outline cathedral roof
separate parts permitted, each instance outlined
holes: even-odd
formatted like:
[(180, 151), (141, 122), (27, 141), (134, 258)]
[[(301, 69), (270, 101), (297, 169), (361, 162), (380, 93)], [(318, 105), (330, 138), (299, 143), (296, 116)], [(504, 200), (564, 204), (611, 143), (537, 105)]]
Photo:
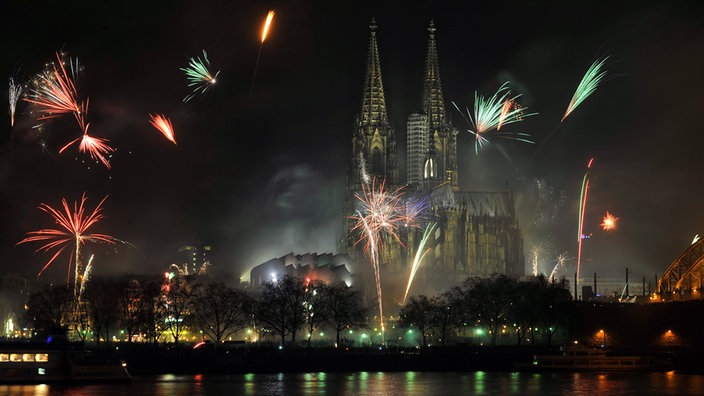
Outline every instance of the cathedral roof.
[(466, 208), (471, 216), (507, 217), (515, 217), (514, 203), (510, 191), (453, 191), (449, 184), (445, 183), (434, 189), (431, 195), (432, 206), (436, 208)]

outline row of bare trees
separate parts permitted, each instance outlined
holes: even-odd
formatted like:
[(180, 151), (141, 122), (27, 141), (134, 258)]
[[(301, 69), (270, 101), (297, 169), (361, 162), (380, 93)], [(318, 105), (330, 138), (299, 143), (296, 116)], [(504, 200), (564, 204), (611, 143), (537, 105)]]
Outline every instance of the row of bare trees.
[(111, 342), (113, 335), (131, 342), (138, 333), (150, 343), (157, 344), (165, 333), (171, 336), (175, 344), (180, 343), (186, 329), (217, 345), (246, 328), (251, 328), (262, 334), (278, 335), (283, 345), (289, 334), (293, 345), (300, 331), (307, 330), (309, 347), (312, 334), (323, 327), (335, 330), (338, 345), (342, 329), (365, 326), (367, 313), (362, 307), (357, 293), (342, 283), (327, 285), (318, 281), (306, 282), (302, 279), (287, 276), (276, 282), (270, 282), (255, 292), (248, 292), (243, 288), (232, 288), (219, 281), (178, 276), (168, 281), (148, 281), (141, 284), (135, 280), (94, 279), (78, 301), (67, 286), (47, 286), (29, 296), (26, 307), (26, 321), (42, 335), (50, 334), (62, 328), (70, 330), (74, 337), (84, 342), (91, 331), (98, 346), (103, 341)]
[(400, 326), (417, 329), (421, 333), (423, 346), (436, 342), (445, 346), (451, 338), (468, 329), (480, 329), (487, 332), (490, 344), (495, 346), (498, 335), (506, 329), (515, 336), (516, 343), (520, 346), (524, 339), (529, 339), (533, 345), (539, 335), (550, 345), (553, 336), (566, 317), (566, 303), (572, 300), (563, 280), (559, 283), (548, 282), (544, 276), (532, 277), (521, 281), (502, 275), (496, 275), (487, 278), (469, 277), (461, 284), (433, 298), (423, 295), (412, 296), (402, 309), (400, 315)]

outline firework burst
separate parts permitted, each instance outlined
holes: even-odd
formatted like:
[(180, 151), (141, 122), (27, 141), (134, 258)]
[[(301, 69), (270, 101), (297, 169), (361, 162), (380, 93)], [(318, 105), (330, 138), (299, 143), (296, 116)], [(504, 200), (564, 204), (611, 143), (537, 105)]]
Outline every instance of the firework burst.
[(170, 141), (175, 144), (177, 144), (174, 133), (172, 123), (168, 118), (163, 115), (154, 115), (150, 114), (150, 123), (159, 131)]
[(473, 112), (466, 108), (466, 116), (453, 101), (453, 105), (466, 121), (471, 124), (474, 130), (468, 130), (475, 136), (475, 153), (478, 154), (479, 149), (489, 142), (487, 136), (490, 134), (500, 138), (519, 141), (527, 143), (535, 143), (529, 139), (530, 135), (525, 133), (515, 132), (503, 132), (499, 130), (502, 126), (521, 121), (526, 117), (538, 114), (536, 113), (526, 113), (524, 108), (517, 104), (517, 100), (521, 95), (509, 97), (510, 93), (508, 82), (504, 82), (494, 95), (488, 98), (481, 96), (475, 91), (475, 96)]
[(197, 57), (190, 58), (188, 67), (179, 69), (185, 72), (188, 83), (188, 87), (192, 88), (192, 92), (185, 97), (184, 96), (183, 102), (187, 102), (189, 101), (198, 94), (205, 94), (211, 86), (216, 83), (216, 78), (220, 72), (218, 71), (214, 73), (210, 71), (210, 62), (207, 55), (207, 51), (203, 50), (203, 58)]
[(111, 169), (110, 163), (107, 157), (116, 150), (109, 145), (108, 139), (92, 137), (88, 133), (89, 123), (84, 124), (84, 132), (82, 136), (71, 141), (65, 145), (59, 150), (59, 154), (63, 153), (68, 148), (75, 143), (79, 141), (79, 152), (85, 153), (89, 154), (92, 159), (96, 161), (99, 161), (105, 165), (107, 169)]
[(553, 282), (554, 282), (556, 276), (558, 271), (567, 269), (566, 268), (566, 264), (569, 259), (566, 253), (562, 253), (564, 254), (559, 254), (555, 261), (556, 263), (549, 277), (548, 276), (548, 281)]
[(576, 107), (577, 107), (588, 97), (594, 92), (607, 73), (603, 68), (609, 57), (607, 56), (599, 60), (595, 60), (589, 68), (579, 84), (563, 116), (561, 121), (568, 117)]
[(68, 61), (71, 71), (71, 75), (67, 72), (65, 64), (66, 62), (57, 51), (57, 63), (52, 62), (48, 64), (44, 71), (37, 75), (33, 81), (33, 86), (30, 90), (28, 96), (24, 100), (38, 106), (39, 115), (38, 120), (44, 120), (58, 117), (65, 114), (72, 113), (78, 122), (82, 130), (85, 122), (83, 107), (78, 98), (78, 93), (74, 81), (79, 69), (78, 61), (70, 59)]
[(21, 96), (23, 88), (21, 84), (17, 83), (11, 76), (9, 79), (9, 109), (11, 121), (11, 126), (14, 126), (15, 117), (16, 105), (18, 101)]
[(389, 235), (399, 243), (404, 246), (398, 234), (398, 227), (410, 222), (406, 215), (402, 197), (403, 187), (393, 190), (386, 190), (385, 181), (377, 184), (374, 177), (369, 187), (366, 183), (362, 183), (362, 193), (355, 194), (361, 207), (350, 218), (357, 221), (350, 232), (359, 232), (359, 239), (355, 242), (355, 246), (363, 241), (365, 253), (369, 256), (374, 271), (376, 287), (381, 331), (383, 340), (384, 329), (383, 316), (382, 291), (379, 269), (379, 253), (384, 235)]
[(604, 231), (608, 231), (615, 230), (618, 222), (619, 218), (614, 216), (610, 213), (607, 211), (605, 215), (601, 224), (600, 225)]
[[(407, 217), (405, 209), (405, 205), (402, 198), (404, 186), (392, 191), (385, 188), (385, 180), (378, 184), (376, 182), (376, 178), (373, 178), (370, 186), (362, 185), (362, 194), (355, 193), (355, 195), (362, 207), (353, 218), (358, 221), (351, 231), (362, 230), (368, 227), (375, 237), (374, 240), (384, 232), (394, 237), (399, 243), (403, 244), (398, 234), (398, 226), (408, 224), (413, 220)], [(369, 251), (373, 241), (368, 238), (366, 232), (361, 232), (360, 238), (357, 242), (365, 241), (365, 251)]]
[(93, 242), (102, 242), (114, 244), (115, 240), (112, 236), (104, 234), (88, 233), (89, 229), (103, 218), (102, 205), (108, 197), (106, 196), (102, 199), (92, 212), (88, 213), (85, 206), (87, 199), (85, 192), (79, 202), (75, 202), (72, 209), (64, 197), (62, 201), (62, 209), (55, 209), (45, 203), (41, 203), (38, 208), (52, 216), (53, 219), (58, 227), (28, 232), (26, 237), (16, 244), (39, 242), (45, 243), (35, 251), (40, 252), (46, 252), (54, 254), (39, 272), (38, 277), (67, 249), (74, 249), (69, 259), (67, 283), (70, 284), (70, 280), (72, 261), (75, 272), (74, 281), (74, 295), (78, 296), (80, 288), (80, 278), (83, 274), (82, 261), (82, 247), (86, 241)]

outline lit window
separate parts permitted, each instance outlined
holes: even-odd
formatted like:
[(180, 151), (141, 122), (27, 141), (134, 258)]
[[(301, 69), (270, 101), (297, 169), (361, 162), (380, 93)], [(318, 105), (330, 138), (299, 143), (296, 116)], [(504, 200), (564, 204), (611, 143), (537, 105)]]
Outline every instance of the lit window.
[(9, 362), (10, 360), (9, 354), (0, 354), (0, 362)]
[(22, 355), (20, 354), (12, 353), (14, 354), (10, 354), (10, 361), (15, 362), (21, 362), (22, 360)]
[(34, 362), (34, 354), (30, 354), (26, 353), (22, 355), (22, 361), (25, 362)]
[(45, 375), (45, 368), (40, 368), (42, 367), (38, 368), (38, 375)]
[(38, 362), (47, 362), (49, 361), (47, 353), (41, 353), (35, 355), (35, 361)]

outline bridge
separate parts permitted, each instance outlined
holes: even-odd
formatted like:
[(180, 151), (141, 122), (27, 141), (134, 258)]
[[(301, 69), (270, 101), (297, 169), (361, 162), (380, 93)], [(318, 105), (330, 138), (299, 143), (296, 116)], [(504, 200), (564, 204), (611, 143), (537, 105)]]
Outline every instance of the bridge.
[(675, 260), (670, 265), (658, 282), (654, 299), (659, 301), (702, 299), (702, 285), (704, 278), (704, 239), (699, 239), (693, 243)]

